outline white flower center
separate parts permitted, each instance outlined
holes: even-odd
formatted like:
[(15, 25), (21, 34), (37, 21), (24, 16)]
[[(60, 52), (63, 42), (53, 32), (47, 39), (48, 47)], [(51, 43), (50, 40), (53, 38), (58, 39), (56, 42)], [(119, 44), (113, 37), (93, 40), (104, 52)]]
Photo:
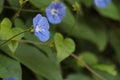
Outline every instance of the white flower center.
[(53, 8), (51, 11), (52, 15), (57, 15), (58, 10), (57, 12), (57, 10)]
[(37, 25), (35, 31), (37, 32), (41, 31), (39, 32), (44, 32), (46, 30), (42, 28)]

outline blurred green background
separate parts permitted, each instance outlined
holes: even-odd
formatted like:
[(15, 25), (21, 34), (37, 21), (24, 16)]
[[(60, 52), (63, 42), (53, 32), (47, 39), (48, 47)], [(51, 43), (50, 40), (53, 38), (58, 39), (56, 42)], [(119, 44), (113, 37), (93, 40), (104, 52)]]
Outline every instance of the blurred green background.
[[(97, 8), (94, 4), (94, 0), (59, 0), (64, 3), (66, 7), (66, 13), (65, 17), (61, 23), (57, 25), (50, 24), (50, 32), (51, 34), (49, 42), (43, 43), (41, 42), (35, 37), (33, 32), (26, 32), (16, 37), (3, 45), (0, 45), (0, 78), (12, 77), (16, 77), (20, 80), (64, 80), (62, 79), (71, 80), (120, 80), (120, 75), (119, 71), (120, 63), (120, 4), (119, 6), (120, 0), (114, 0), (105, 8)], [(33, 25), (32, 22), (33, 17), (38, 13), (42, 14), (42, 15), (46, 16), (45, 11), (46, 7), (54, 0), (0, 0), (0, 43), (2, 43), (10, 38), (15, 35), (27, 29)], [(73, 53), (81, 60), (85, 63), (93, 70), (96, 72), (94, 75), (91, 71), (87, 69), (84, 65), (79, 63), (73, 56), (69, 56)], [(59, 63), (57, 59), (61, 53), (64, 58)], [(105, 79), (101, 79), (95, 75), (96, 73), (103, 77)], [(70, 41), (63, 42), (67, 39), (72, 40)], [(63, 40), (59, 41), (62, 35)], [(59, 46), (60, 43), (63, 46)]]

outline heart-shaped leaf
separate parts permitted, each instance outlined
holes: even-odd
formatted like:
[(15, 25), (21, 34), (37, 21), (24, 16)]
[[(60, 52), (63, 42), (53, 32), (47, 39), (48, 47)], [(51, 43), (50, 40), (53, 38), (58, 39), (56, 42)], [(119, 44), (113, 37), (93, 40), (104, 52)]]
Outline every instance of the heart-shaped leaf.
[(69, 56), (71, 55), (69, 54), (73, 54), (72, 53), (75, 49), (75, 44), (73, 40), (69, 38), (65, 38), (64, 40), (63, 36), (59, 33), (56, 33), (54, 37), (56, 49), (57, 49), (57, 57), (59, 62), (63, 60)]
[[(12, 23), (11, 22), (8, 18), (4, 18), (1, 23), (0, 26), (1, 30), (0, 28), (0, 40), (8, 40), (12, 37), (22, 32), (23, 30), (22, 29), (17, 27), (13, 28), (10, 27), (12, 27)], [(10, 40), (8, 46), (10, 49), (12, 53), (14, 53), (18, 45), (18, 40), (20, 40), (24, 35), (25, 34), (21, 34), (17, 36)]]

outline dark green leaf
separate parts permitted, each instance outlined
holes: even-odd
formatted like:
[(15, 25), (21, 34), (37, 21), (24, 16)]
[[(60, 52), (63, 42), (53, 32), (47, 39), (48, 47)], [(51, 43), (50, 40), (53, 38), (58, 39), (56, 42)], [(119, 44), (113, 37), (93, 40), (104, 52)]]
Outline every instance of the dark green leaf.
[(102, 15), (109, 18), (116, 20), (120, 20), (120, 14), (116, 5), (112, 3), (111, 4), (107, 6), (107, 7), (102, 9), (98, 8), (97, 9), (98, 12)]
[(5, 55), (0, 54), (0, 77), (4, 78), (11, 77), (18, 77), (19, 79), (20, 80), (21, 80), (22, 76), (22, 71), (21, 70), (20, 63), (19, 62), (14, 60), (10, 58), (5, 56)]
[(78, 38), (82, 38), (86, 40), (88, 40), (94, 43), (99, 47), (97, 48), (101, 51), (104, 50), (105, 46), (106, 46), (107, 40), (106, 30), (105, 29), (101, 30), (95, 29), (95, 30), (91, 28), (92, 26), (93, 25), (88, 25), (85, 21), (81, 21), (77, 22), (70, 11), (68, 10), (67, 9), (67, 13), (64, 19), (62, 24), (60, 25), (60, 29), (64, 32), (68, 33), (68, 34), (73, 36), (74, 37)]
[(4, 0), (0, 0), (0, 14), (2, 12), (4, 4)]
[(49, 80), (62, 80), (61, 73), (59, 65), (54, 62), (50, 59), (45, 56), (44, 53), (43, 53), (35, 48), (35, 47), (30, 46), (26, 45), (20, 45), (17, 50), (15, 56), (16, 54), (17, 59), (30, 69), (37, 74), (42, 76), (48, 79)]

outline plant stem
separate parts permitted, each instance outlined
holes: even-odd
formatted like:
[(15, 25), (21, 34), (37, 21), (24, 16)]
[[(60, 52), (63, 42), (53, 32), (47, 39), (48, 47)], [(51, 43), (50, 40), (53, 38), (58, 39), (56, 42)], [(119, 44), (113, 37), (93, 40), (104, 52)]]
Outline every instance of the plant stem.
[(42, 45), (46, 46), (48, 45), (43, 43), (37, 42), (36, 42), (28, 40), (21, 40), (18, 42), (23, 43), (27, 43), (25, 44), (29, 43), (35, 45)]
[(17, 12), (16, 12), (12, 18), (13, 19), (19, 16), (20, 13), (22, 9), (27, 1), (25, 1), (20, 7)]
[(87, 69), (93, 74), (98, 77), (98, 78), (102, 80), (106, 80), (106, 79), (96, 72), (85, 63), (82, 59), (78, 57), (74, 54), (71, 54), (71, 56), (75, 59)]

